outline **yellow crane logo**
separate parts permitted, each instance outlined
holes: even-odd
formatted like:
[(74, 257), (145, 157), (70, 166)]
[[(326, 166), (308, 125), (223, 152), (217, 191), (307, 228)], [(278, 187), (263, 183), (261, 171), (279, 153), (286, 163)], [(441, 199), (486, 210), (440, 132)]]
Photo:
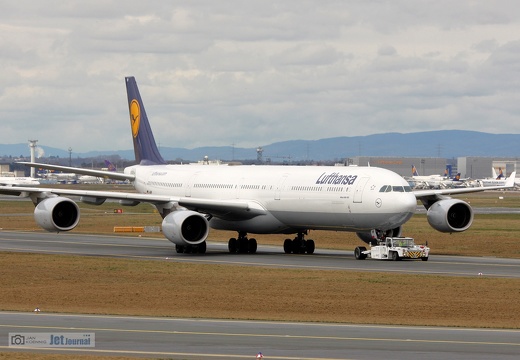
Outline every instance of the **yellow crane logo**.
[(140, 121), (140, 107), (138, 101), (135, 99), (131, 101), (130, 106), (130, 116), (132, 132), (134, 138), (138, 136), (139, 131)]

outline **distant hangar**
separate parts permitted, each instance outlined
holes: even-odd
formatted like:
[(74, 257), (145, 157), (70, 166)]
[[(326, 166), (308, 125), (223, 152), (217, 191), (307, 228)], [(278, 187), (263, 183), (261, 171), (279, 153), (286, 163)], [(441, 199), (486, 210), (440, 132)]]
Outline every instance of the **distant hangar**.
[(474, 179), (487, 178), (492, 176), (492, 168), (494, 167), (497, 172), (500, 167), (506, 176), (512, 172), (520, 168), (520, 158), (503, 158), (481, 157), (460, 157), (455, 159), (451, 159), (432, 157), (409, 157), (359, 156), (346, 159), (344, 165), (371, 166), (375, 166), (391, 170), (403, 176), (412, 176), (412, 167), (414, 165), (420, 175), (432, 175), (436, 174), (440, 175), (444, 174), (447, 164), (452, 170), (451, 175), (453, 176), (460, 171), (462, 178), (470, 178)]

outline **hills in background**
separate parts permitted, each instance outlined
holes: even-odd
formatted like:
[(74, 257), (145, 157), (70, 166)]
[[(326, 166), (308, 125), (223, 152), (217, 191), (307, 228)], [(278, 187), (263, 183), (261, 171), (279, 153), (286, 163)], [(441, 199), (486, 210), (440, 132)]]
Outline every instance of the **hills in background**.
[[(262, 145), (264, 160), (270, 159), (274, 162), (312, 160), (316, 161), (335, 160), (358, 156), (426, 157), (456, 158), (466, 156), (497, 157), (520, 157), (520, 134), (492, 134), (473, 131), (453, 130), (436, 131), (411, 133), (389, 133), (349, 137), (339, 137), (316, 140), (294, 140)], [(190, 149), (161, 146), (160, 151), (165, 160), (172, 160), (181, 159), (185, 161), (197, 161), (208, 155), (209, 159), (230, 160), (245, 160), (257, 158), (257, 148), (239, 148), (231, 146), (211, 147), (203, 147)], [(133, 148), (127, 150), (112, 150), (92, 151), (80, 153), (72, 151), (72, 158), (85, 158), (114, 155), (119, 155), (122, 159), (134, 160)], [(0, 156), (29, 157), (30, 151), (27, 143), (20, 144), (0, 144)], [(39, 147), (43, 149), (46, 157), (69, 158), (69, 151), (52, 147), (38, 143)]]

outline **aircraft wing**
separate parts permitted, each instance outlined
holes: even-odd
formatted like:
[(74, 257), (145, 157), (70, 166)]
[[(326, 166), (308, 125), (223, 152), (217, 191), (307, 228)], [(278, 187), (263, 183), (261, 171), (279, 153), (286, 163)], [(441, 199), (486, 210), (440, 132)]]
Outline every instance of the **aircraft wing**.
[(417, 190), (413, 192), (417, 199), (422, 201), (425, 206), (434, 202), (441, 199), (446, 198), (446, 196), (467, 193), (479, 192), (489, 190), (504, 190), (512, 188), (515, 186), (515, 182), (516, 172), (513, 172), (508, 178), (505, 185), (501, 186), (477, 187), (446, 189)]
[(134, 175), (127, 174), (110, 171), (106, 171), (89, 169), (63, 166), (28, 162), (18, 162), (19, 164), (23, 164), (27, 166), (46, 169), (72, 173), (84, 175), (92, 175), (92, 176), (124, 181), (125, 180), (134, 181), (135, 177)]
[(0, 194), (24, 197), (31, 197), (31, 199), (44, 198), (52, 196), (72, 196), (81, 197), (83, 201), (91, 203), (102, 203), (108, 199), (119, 200), (125, 205), (136, 205), (141, 202), (149, 203), (157, 205), (163, 205), (172, 204), (173, 207), (181, 207), (218, 217), (222, 217), (238, 219), (249, 219), (261, 215), (267, 214), (266, 210), (256, 202), (245, 200), (231, 200), (205, 199), (185, 197), (175, 197), (159, 195), (122, 192), (102, 191), (59, 189), (24, 187), (16, 187), (0, 186)]

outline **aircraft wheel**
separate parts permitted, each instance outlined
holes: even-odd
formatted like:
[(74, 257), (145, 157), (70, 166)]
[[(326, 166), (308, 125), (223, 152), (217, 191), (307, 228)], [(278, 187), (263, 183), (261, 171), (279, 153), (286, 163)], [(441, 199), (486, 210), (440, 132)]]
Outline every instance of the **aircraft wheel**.
[(306, 252), (308, 254), (313, 254), (315, 250), (315, 244), (314, 240), (310, 240), (312, 239), (308, 240), (307, 240), (305, 244)]
[(197, 252), (200, 254), (205, 254), (207, 249), (207, 246), (206, 241), (203, 241), (203, 242), (199, 244), (197, 248)]
[(253, 254), (256, 253), (257, 249), (257, 242), (255, 238), (252, 238), (248, 240), (248, 249), (249, 253)]
[(237, 240), (238, 244), (237, 252), (240, 253), (247, 253), (248, 251), (248, 239), (246, 238), (240, 238)]
[(237, 246), (238, 248), (237, 239), (235, 238), (230, 238), (228, 242), (228, 249), (230, 253), (237, 253)]
[(175, 245), (175, 249), (177, 253), (184, 253), (184, 246), (180, 245)]
[(302, 253), (302, 245), (300, 240), (296, 238), (292, 240), (292, 250), (294, 254), (298, 254)]
[(284, 251), (286, 254), (290, 254), (292, 251), (292, 240), (290, 239), (285, 239), (283, 246), (284, 250)]

